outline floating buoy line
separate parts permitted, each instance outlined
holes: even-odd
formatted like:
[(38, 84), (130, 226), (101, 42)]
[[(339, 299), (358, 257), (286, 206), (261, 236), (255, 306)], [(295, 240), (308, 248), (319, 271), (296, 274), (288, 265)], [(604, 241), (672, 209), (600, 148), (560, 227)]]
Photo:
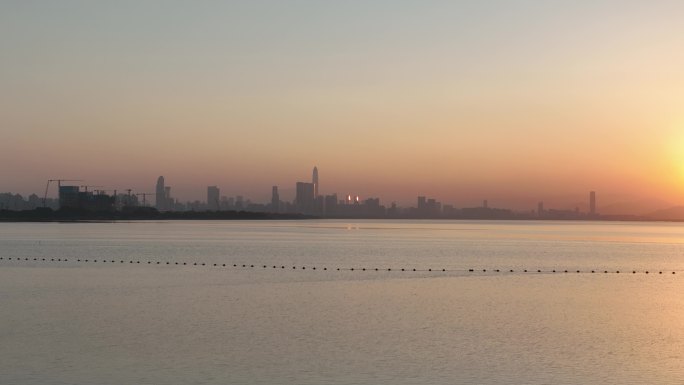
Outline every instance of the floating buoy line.
[(23, 262), (55, 263), (90, 264), (103, 264), (107, 263), (132, 265), (197, 266), (239, 269), (301, 270), (320, 271), (379, 272), (428, 272), (439, 273), (456, 272), (470, 274), (525, 274), (624, 274), (669, 274), (673, 275), (683, 272), (684, 270), (638, 270), (572, 269), (479, 269), (472, 268), (464, 269), (431, 268), (423, 269), (414, 268), (344, 267), (330, 267), (295, 265), (269, 265), (263, 264), (188, 262), (148, 260), (131, 260), (76, 258), (0, 257), (0, 261)]

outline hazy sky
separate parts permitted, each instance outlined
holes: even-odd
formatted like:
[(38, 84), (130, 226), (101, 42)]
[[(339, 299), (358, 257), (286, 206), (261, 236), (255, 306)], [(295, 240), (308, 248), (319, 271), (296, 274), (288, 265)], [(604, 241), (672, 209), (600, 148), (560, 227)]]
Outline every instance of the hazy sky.
[(600, 203), (649, 197), (684, 204), (684, 2), (680, 1), (283, 1), (52, 1), (0, 0), (0, 191), (41, 192), (48, 178), (80, 178), (92, 185), (153, 191), (157, 176), (164, 175), (175, 198), (206, 199), (206, 185), (219, 185), (222, 195), (245, 195), (255, 200), (267, 200), (272, 185), (280, 185), (282, 198), (293, 199), (294, 182), (309, 179), (314, 164), (320, 169), (321, 192), (381, 197), (385, 202), (413, 203), (416, 195), (433, 196), (444, 202), (466, 207), (487, 198), (496, 206), (533, 207), (539, 199), (558, 207), (587, 199), (588, 190), (597, 190)]

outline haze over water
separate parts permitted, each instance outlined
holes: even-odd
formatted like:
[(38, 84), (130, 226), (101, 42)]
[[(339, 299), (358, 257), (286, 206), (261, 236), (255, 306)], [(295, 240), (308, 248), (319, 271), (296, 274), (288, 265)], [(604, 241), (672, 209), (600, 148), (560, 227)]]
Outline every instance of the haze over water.
[[(680, 384), (684, 374), (681, 363), (684, 358), (684, 298), (684, 226), (665, 223), (441, 221), (297, 221), (181, 222), (46, 224), (0, 224), (0, 297), (2, 301), (0, 363), (0, 382), (30, 384), (196, 383), (201, 384), (454, 384)], [(358, 270), (391, 267), (393, 271)]]
[(284, 200), (294, 198), (294, 181), (308, 179), (312, 164), (321, 168), (321, 192), (383, 198), (383, 202), (413, 203), (420, 194), (460, 207), (473, 207), (488, 198), (492, 206), (530, 210), (542, 199), (549, 208), (574, 209), (591, 190), (599, 192), (601, 205), (622, 204), (620, 214), (637, 214), (684, 203), (684, 50), (684, 4), (679, 1), (386, 1), (255, 1), (197, 2), (139, 1), (95, 2), (67, 0), (58, 2), (14, 1), (0, 3), (0, 48), (4, 54), (0, 71), (0, 164), (0, 190), (26, 195), (43, 191), (47, 179), (78, 179), (110, 189), (150, 192), (158, 175), (164, 175), (181, 201), (204, 199), (206, 186), (219, 185), (226, 196), (242, 195), (258, 202), (268, 201), (272, 185), (280, 185)]
[[(0, 1), (0, 208), (4, 219), (71, 218), (69, 209), (127, 209), (141, 195), (143, 207), (153, 195), (159, 210), (243, 209), (268, 201), (285, 211), (331, 207), (347, 196), (348, 209), (357, 201), (402, 208), (421, 202), (409, 218), (487, 206), (537, 214), (522, 218), (684, 218), (684, 1)], [(0, 223), (0, 384), (681, 384), (684, 378), (684, 226), (677, 223), (303, 220), (302, 221), (160, 221), (111, 223)], [(46, 206), (64, 186), (60, 214), (44, 209), (17, 214), (6, 210)], [(196, 217), (235, 218), (241, 213), (199, 213)], [(129, 199), (118, 202), (106, 196), (115, 190)]]

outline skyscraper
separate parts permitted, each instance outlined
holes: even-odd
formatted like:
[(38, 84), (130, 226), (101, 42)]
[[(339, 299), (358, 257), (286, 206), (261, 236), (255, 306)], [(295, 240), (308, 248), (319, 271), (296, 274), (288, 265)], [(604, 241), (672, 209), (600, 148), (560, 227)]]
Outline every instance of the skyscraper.
[(317, 167), (314, 167), (313, 170), (312, 178), (312, 182), (314, 186), (314, 197), (315, 199), (318, 198), (319, 194), (319, 182), (318, 171)]
[(279, 212), (279, 204), (280, 202), (278, 190), (278, 186), (273, 186), (272, 189), (271, 207), (271, 211), (275, 213)]
[(220, 191), (218, 187), (216, 186), (208, 186), (207, 189), (207, 208), (210, 210), (214, 210), (214, 211), (219, 209), (219, 201)]
[(312, 214), (314, 210), (314, 183), (296, 182), (296, 195), (295, 202), (299, 211), (305, 214)]
[(161, 211), (166, 210), (166, 198), (165, 181), (163, 176), (159, 176), (156, 186), (156, 194), (155, 196), (156, 208)]
[(165, 186), (164, 189), (164, 198), (163, 196), (165, 210), (172, 210), (173, 208), (173, 201), (171, 197), (171, 187), (169, 186)]
[(596, 214), (596, 196), (595, 191), (590, 191), (589, 199), (590, 213), (592, 216)]

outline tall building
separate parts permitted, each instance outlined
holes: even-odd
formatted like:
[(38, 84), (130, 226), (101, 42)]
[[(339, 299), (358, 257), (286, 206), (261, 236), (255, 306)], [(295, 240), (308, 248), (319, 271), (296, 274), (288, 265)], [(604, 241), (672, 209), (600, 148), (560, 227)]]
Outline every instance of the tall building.
[(324, 213), (329, 216), (334, 215), (337, 211), (338, 199), (337, 194), (331, 194), (333, 195), (329, 195), (325, 196), (324, 201)]
[(216, 186), (208, 186), (207, 189), (207, 208), (214, 211), (219, 210), (220, 205), (219, 201), (220, 197), (220, 189)]
[(595, 191), (590, 191), (589, 199), (590, 215), (596, 215), (596, 196)]
[(165, 186), (164, 191), (164, 201), (165, 209), (168, 210), (172, 210), (173, 201), (171, 197), (171, 187), (169, 186)]
[(278, 190), (278, 186), (273, 186), (272, 189), (271, 208), (272, 212), (276, 213), (279, 212), (280, 199), (279, 196)]
[(159, 176), (156, 186), (155, 194), (156, 200), (156, 208), (161, 211), (166, 210), (167, 202), (166, 196), (165, 181), (163, 176)]
[(314, 198), (318, 198), (319, 196), (319, 182), (318, 171), (317, 167), (314, 167), (313, 170), (312, 178), (312, 182), (314, 187)]
[(295, 203), (298, 210), (305, 214), (312, 214), (314, 210), (314, 183), (296, 182), (296, 194)]

